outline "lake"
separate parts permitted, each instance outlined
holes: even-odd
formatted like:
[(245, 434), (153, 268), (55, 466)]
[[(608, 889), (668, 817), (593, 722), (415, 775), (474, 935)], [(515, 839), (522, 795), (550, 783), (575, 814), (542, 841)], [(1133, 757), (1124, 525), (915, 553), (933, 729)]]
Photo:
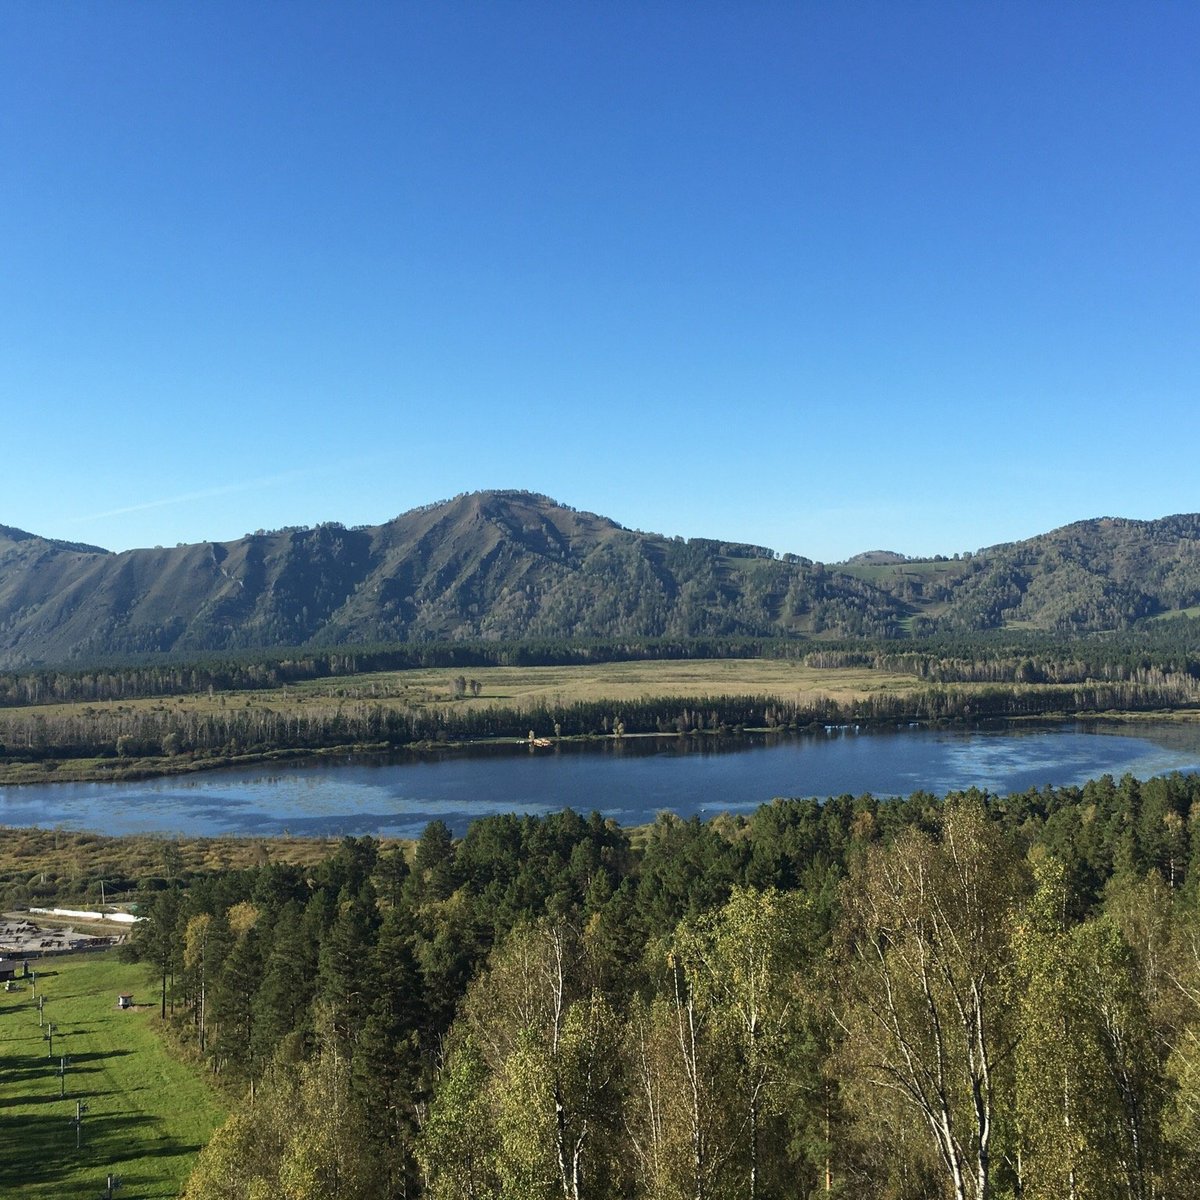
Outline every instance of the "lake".
[(948, 730), (904, 727), (890, 730), (834, 729), (814, 734), (733, 738), (630, 738), (620, 742), (574, 743), (533, 753), (522, 747), (494, 746), (444, 754), (324, 758), (133, 782), (37, 785), (0, 788), (0, 823), (10, 826), (66, 827), (116, 834), (148, 832), (185, 835), (418, 835), (428, 821), (440, 817), (458, 834), (476, 817), (506, 811), (541, 814), (568, 806), (585, 813), (595, 809), (629, 826), (649, 821), (663, 808), (685, 816), (748, 811), (777, 796), (906, 795), (921, 789), (940, 794), (973, 786), (1000, 794), (1046, 785), (1079, 784), (1104, 774), (1146, 776), (1200, 770), (1200, 725), (1149, 721), (1127, 724), (1075, 722), (1045, 727), (1015, 726)]

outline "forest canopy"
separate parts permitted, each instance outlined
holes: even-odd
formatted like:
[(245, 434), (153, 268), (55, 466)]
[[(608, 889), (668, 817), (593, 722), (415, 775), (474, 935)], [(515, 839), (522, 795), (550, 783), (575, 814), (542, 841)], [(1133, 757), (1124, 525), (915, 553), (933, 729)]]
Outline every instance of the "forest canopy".
[(747, 817), (683, 821), (666, 813), (636, 837), (596, 814), (483, 818), (457, 840), (435, 821), (411, 850), (350, 838), (317, 868), (271, 863), (245, 870), (186, 874), (151, 896), (134, 951), (157, 972), (162, 1007), (180, 1038), (242, 1103), (197, 1161), (188, 1197), (698, 1197), (869, 1196), (889, 1199), (1196, 1195), (1199, 1180), (1200, 958), (1196, 943), (1198, 778), (1174, 776), (1019, 793), (775, 801)]

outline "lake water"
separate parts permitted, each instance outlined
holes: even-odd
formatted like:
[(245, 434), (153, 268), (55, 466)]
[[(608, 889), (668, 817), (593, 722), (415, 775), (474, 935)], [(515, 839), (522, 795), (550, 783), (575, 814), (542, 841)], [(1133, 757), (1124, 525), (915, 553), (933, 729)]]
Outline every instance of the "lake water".
[(1200, 770), (1200, 725), (1147, 722), (1128, 725), (1073, 723), (1044, 728), (837, 730), (811, 735), (735, 738), (626, 739), (622, 742), (574, 743), (533, 753), (522, 747), (491, 747), (427, 757), (326, 758), (135, 782), (0, 787), (0, 824), (93, 830), (109, 833), (294, 835), (367, 834), (415, 837), (429, 820), (440, 817), (459, 834), (478, 816), (507, 811), (541, 814), (568, 806), (585, 813), (595, 809), (628, 825), (644, 823), (666, 808), (685, 816), (747, 811), (776, 797), (872, 793), (883, 797), (925, 790), (938, 794), (973, 786), (1001, 794), (1044, 785), (1079, 784), (1103, 774), (1146, 776)]

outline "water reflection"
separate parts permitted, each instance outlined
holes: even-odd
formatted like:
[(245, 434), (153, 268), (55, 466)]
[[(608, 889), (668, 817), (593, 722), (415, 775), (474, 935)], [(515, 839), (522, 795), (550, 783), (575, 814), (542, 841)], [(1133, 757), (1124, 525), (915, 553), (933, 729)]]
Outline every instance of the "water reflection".
[(114, 833), (151, 832), (198, 835), (367, 834), (415, 837), (429, 820), (439, 817), (460, 833), (472, 818), (503, 811), (543, 814), (567, 805), (584, 812), (596, 809), (627, 824), (643, 823), (665, 808), (684, 815), (747, 811), (778, 796), (853, 794), (901, 795), (924, 789), (938, 794), (975, 787), (1001, 794), (1044, 785), (1078, 784), (1103, 774), (1147, 776), (1200, 769), (1200, 725), (1162, 722), (1118, 725), (1106, 723), (940, 730), (906, 727), (878, 730), (834, 728), (807, 735), (636, 738), (563, 744), (535, 751), (514, 744), (439, 754), (330, 758), (135, 782), (0, 787), (0, 820), (11, 826), (62, 826)]

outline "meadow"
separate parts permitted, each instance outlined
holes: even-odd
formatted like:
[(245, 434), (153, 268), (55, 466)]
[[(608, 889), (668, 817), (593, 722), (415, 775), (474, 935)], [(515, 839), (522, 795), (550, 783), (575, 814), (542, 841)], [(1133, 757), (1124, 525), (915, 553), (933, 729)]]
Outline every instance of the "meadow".
[[(308, 680), (268, 690), (214, 691), (184, 696), (139, 698), (113, 702), (79, 702), (42, 704), (4, 709), (2, 719), (15, 724), (27, 720), (185, 710), (202, 715), (216, 714), (230, 707), (265, 708), (292, 715), (340, 701), (363, 701), (401, 708), (436, 706), (452, 710), (489, 705), (519, 708), (547, 702), (628, 701), (651, 697), (696, 698), (721, 695), (763, 695), (787, 701), (822, 697), (841, 702), (883, 692), (912, 691), (922, 685), (914, 675), (856, 667), (815, 668), (785, 659), (734, 659), (649, 660), (563, 666), (408, 669)], [(455, 682), (459, 677), (480, 683), (478, 694), (456, 695)]]
[[(41, 960), (31, 964), (37, 972), (36, 985), (21, 979), (15, 992), (0, 993), (0, 1195), (40, 1200), (91, 1200), (103, 1194), (108, 1173), (119, 1175), (122, 1185), (116, 1196), (148, 1200), (176, 1196), (198, 1151), (225, 1116), (225, 1105), (198, 1072), (171, 1057), (161, 1039), (155, 988), (144, 966), (125, 964), (110, 953)], [(53, 1059), (40, 1022), (34, 992), (45, 997), (43, 1018), (54, 1025)], [(132, 992), (136, 1008), (122, 1012), (115, 1003), (120, 992)], [(76, 1103), (87, 1105), (76, 1150)], [(64, 1079), (59, 1078), (59, 1056), (70, 1057)]]
[(273, 837), (269, 839), (225, 836), (209, 838), (167, 838), (148, 835), (117, 837), (88, 832), (53, 829), (0, 827), (0, 902), (49, 905), (70, 899), (72, 905), (129, 902), (139, 900), (138, 887), (161, 888), (191, 879), (194, 875), (264, 866), (272, 862), (311, 866), (324, 860), (338, 846), (338, 839), (326, 838)]

